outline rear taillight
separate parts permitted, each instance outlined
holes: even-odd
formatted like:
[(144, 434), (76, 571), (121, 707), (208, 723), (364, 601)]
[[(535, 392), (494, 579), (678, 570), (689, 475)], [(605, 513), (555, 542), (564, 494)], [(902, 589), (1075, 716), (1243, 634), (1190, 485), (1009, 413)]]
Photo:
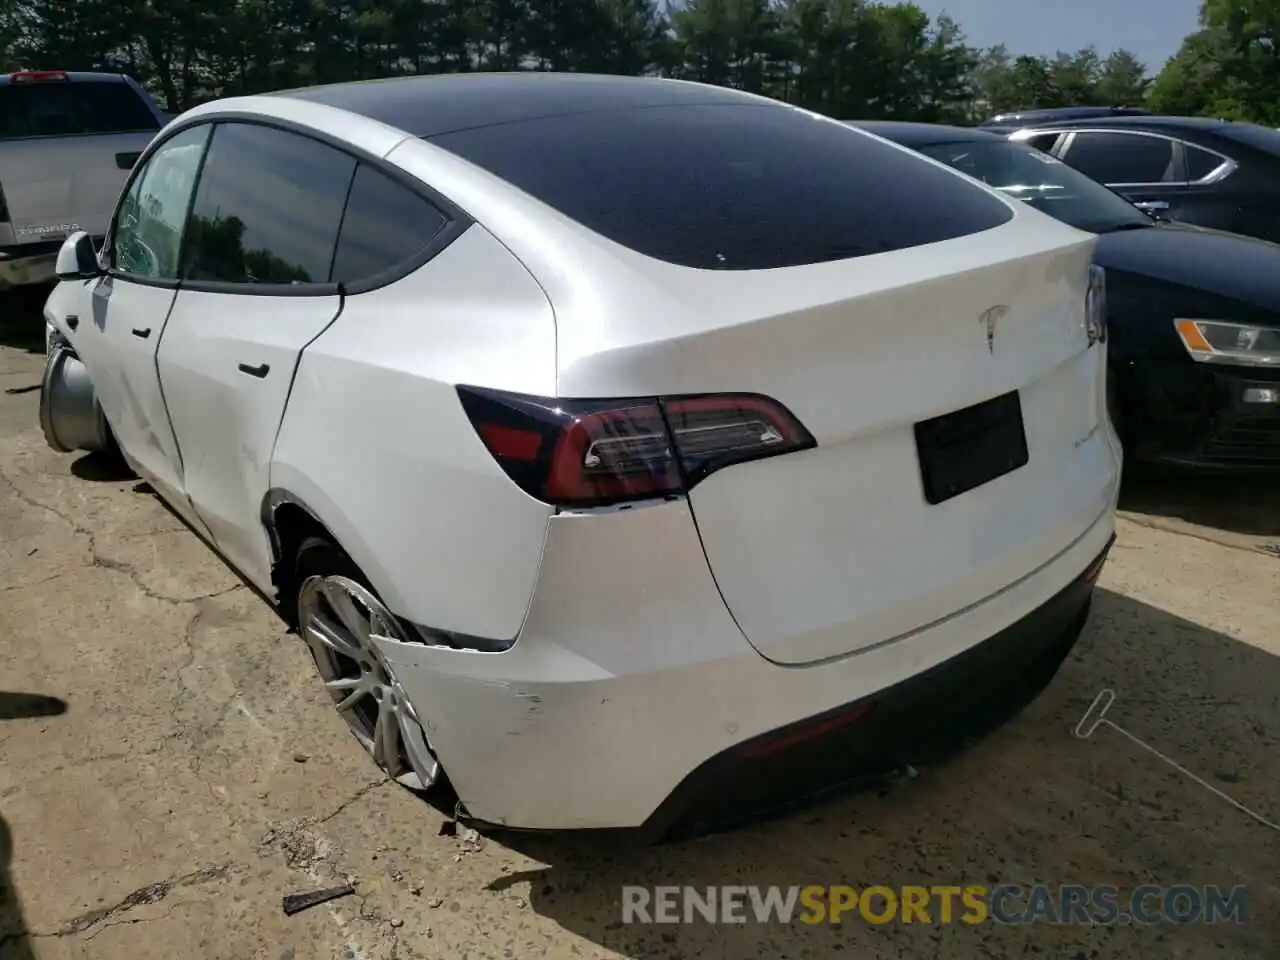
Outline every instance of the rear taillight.
[(1089, 281), (1086, 295), (1085, 314), (1085, 330), (1089, 346), (1098, 343), (1105, 343), (1107, 335), (1105, 271), (1103, 267), (1091, 265), (1089, 269)]
[(515, 483), (533, 497), (558, 506), (590, 507), (683, 494), (710, 474), (729, 465), (812, 448), (817, 441), (783, 405), (755, 394), (723, 394), (598, 401), (555, 400), (462, 386), (457, 388), (462, 405), (485, 446)]

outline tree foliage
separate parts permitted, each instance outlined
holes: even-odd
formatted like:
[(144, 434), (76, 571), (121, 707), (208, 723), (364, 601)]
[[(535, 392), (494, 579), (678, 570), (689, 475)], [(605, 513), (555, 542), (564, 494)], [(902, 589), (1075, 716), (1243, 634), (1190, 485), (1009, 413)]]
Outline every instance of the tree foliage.
[(1249, 120), (1272, 126), (1280, 126), (1280, 0), (1205, 0), (1200, 7), (1199, 30), (1185, 39), (1182, 46), (1157, 77), (1151, 92), (1151, 104), (1162, 111)]
[(1216, 114), (1280, 122), (1280, 0), (1205, 0), (1200, 26), (1152, 84), (1137, 57), (1124, 49), (1103, 57), (1092, 47), (1048, 57), (1019, 55), (999, 45), (982, 51), (967, 44), (960, 25), (944, 16), (932, 19), (913, 3), (863, 0), (199, 0), (0, 0), (0, 66), (124, 71), (145, 82), (171, 111), (209, 98), (335, 81), (442, 72), (521, 69), (662, 75), (732, 86), (796, 103), (832, 116), (966, 122), (1011, 109), (1072, 105), (1136, 105), (1147, 101), (1170, 112)]

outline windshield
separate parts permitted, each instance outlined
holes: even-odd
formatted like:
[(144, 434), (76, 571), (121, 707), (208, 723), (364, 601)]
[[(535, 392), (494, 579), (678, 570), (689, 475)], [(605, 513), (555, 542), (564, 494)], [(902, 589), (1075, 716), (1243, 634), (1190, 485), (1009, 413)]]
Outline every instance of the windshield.
[(1093, 233), (1104, 233), (1152, 224), (1152, 220), (1121, 197), (1060, 161), (1036, 149), (1007, 141), (994, 139), (990, 141), (972, 141), (927, 145), (916, 148), (921, 152), (1013, 196), (1074, 227)]

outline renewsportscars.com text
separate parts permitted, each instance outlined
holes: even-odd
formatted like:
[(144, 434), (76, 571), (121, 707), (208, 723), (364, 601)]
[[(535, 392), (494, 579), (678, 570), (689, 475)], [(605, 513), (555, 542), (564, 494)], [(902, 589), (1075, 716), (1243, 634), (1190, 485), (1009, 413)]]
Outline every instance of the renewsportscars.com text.
[(1247, 889), (1239, 885), (1224, 892), (1216, 886), (1140, 886), (1124, 895), (1118, 886), (1065, 884), (1059, 886), (1003, 884), (999, 885), (868, 886), (814, 886), (624, 887), (622, 891), (622, 919), (623, 923), (668, 924), (691, 923), (838, 923), (857, 920), (869, 923), (978, 924), (991, 923), (1023, 925), (1036, 923), (1093, 925), (1140, 924), (1245, 923)]

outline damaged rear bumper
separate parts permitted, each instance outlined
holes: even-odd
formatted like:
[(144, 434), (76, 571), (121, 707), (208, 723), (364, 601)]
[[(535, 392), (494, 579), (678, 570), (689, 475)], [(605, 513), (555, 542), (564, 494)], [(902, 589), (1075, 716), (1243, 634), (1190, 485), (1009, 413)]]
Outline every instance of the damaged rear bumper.
[[(836, 660), (802, 667), (777, 666), (752, 651), (720, 601), (684, 502), (608, 516), (553, 518), (567, 526), (549, 536), (538, 590), (521, 638), (512, 649), (495, 655), (382, 640), (382, 650), (421, 717), (467, 817), (497, 827), (544, 830), (641, 828), (650, 837), (695, 832), (927, 757), (939, 733), (965, 729), (970, 718), (980, 728), (1047, 684), (1080, 632), (1095, 578), (1114, 534), (1110, 510), (1051, 562), (1002, 592), (910, 636)], [(631, 549), (611, 566), (589, 562), (621, 541)]]

